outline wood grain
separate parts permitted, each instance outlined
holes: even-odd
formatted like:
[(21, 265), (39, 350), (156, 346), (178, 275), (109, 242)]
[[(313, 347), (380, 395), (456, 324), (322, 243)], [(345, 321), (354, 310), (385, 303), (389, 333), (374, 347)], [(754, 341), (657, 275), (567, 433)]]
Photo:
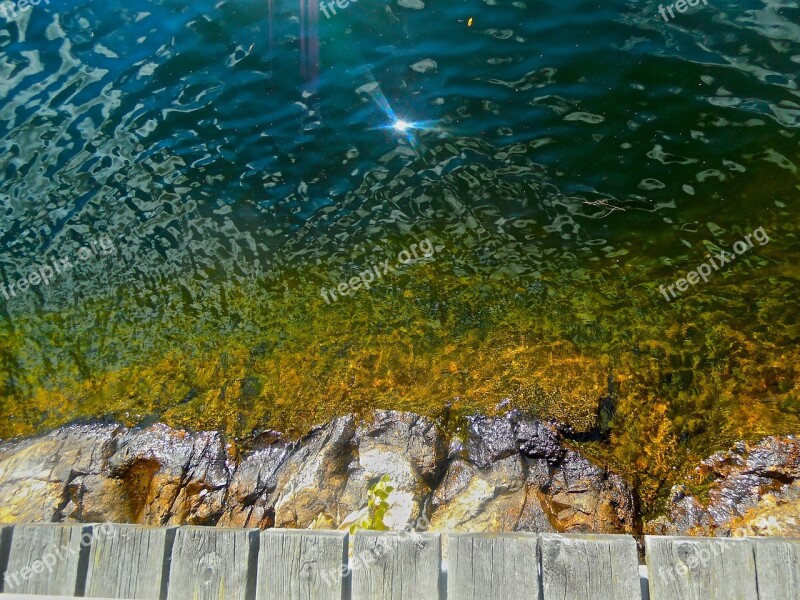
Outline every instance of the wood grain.
[(800, 598), (800, 540), (796, 539), (776, 538), (760, 538), (752, 540), (755, 550), (758, 596), (760, 600), (765, 600), (775, 598)]
[(745, 539), (715, 538), (698, 538), (646, 536), (645, 540), (651, 600), (757, 600), (755, 555), (752, 542)]
[(388, 533), (360, 532), (355, 534), (353, 554), (350, 560), (352, 587), (352, 600), (440, 600), (439, 577), (441, 565), (441, 540), (439, 534), (423, 533)]
[(257, 596), (258, 600), (343, 600), (343, 565), (347, 566), (347, 536), (345, 532), (272, 529), (261, 532), (258, 563)]
[(68, 596), (75, 596), (82, 593), (85, 580), (88, 553), (91, 542), (92, 527), (80, 524), (63, 524), (45, 523), (16, 525), (13, 530), (7, 571), (5, 575), (3, 589), (4, 593), (33, 594), (44, 594)]
[(544, 600), (633, 600), (641, 599), (636, 541), (631, 537), (623, 535), (571, 535), (543, 534), (540, 538), (543, 594)]
[(166, 584), (168, 552), (174, 538), (174, 529), (159, 527), (145, 527), (133, 525), (103, 524), (94, 528), (87, 575), (86, 596), (96, 598), (124, 598), (132, 600), (156, 600), (160, 598)]
[(449, 564), (447, 582), (447, 600), (486, 600), (499, 597), (503, 600), (541, 600), (538, 570), (538, 537), (534, 534), (448, 534)]
[(258, 531), (250, 529), (230, 529), (206, 527), (179, 527), (176, 532), (172, 551), (167, 600), (244, 600), (250, 596), (255, 586), (255, 562), (257, 549)]

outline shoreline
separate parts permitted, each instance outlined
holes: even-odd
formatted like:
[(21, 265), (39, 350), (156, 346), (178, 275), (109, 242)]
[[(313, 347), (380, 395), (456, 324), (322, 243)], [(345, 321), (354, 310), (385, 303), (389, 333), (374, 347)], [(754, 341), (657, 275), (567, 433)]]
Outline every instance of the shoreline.
[[(593, 462), (572, 444), (554, 423), (526, 418), (515, 411), (500, 417), (474, 416), (461, 440), (448, 438), (433, 421), (410, 412), (374, 411), (361, 420), (350, 414), (315, 428), (297, 441), (289, 441), (276, 432), (262, 432), (247, 451), (240, 451), (218, 431), (190, 433), (160, 424), (131, 429), (115, 423), (69, 425), (39, 436), (0, 444), (0, 523), (43, 522), (110, 522), (152, 525), (205, 525), (229, 527), (347, 529), (353, 526), (399, 531), (423, 522), (430, 532), (473, 532), (610, 533), (682, 535), (800, 535), (800, 442), (794, 436), (768, 437), (757, 443), (738, 442), (729, 451), (716, 453), (695, 466), (693, 479), (674, 485), (663, 514), (645, 521), (635, 487), (620, 475)], [(377, 522), (367, 502), (383, 488), (385, 505)]]

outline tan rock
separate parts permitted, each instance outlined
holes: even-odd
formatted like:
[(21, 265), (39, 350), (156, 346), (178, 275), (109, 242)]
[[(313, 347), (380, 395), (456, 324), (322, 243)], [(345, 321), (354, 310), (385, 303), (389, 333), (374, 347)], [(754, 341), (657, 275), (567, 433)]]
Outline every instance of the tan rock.
[(113, 426), (76, 426), (61, 428), (46, 435), (9, 446), (0, 455), (0, 522), (42, 522), (63, 520), (62, 509), (69, 504), (75, 489), (80, 486), (82, 478), (93, 475), (100, 476), (107, 468), (107, 459), (113, 448), (113, 441), (120, 428)]

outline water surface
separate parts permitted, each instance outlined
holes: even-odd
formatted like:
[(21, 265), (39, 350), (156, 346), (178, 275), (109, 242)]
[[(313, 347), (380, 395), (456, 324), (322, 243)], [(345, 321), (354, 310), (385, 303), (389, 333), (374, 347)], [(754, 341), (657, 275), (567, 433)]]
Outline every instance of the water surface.
[[(0, 436), (28, 435), (75, 419), (106, 418), (225, 430), (236, 440), (271, 426), (295, 434), (338, 413), (384, 407), (426, 412), (454, 432), (466, 414), (516, 408), (568, 423), (587, 451), (637, 481), (646, 504), (654, 502), (693, 460), (743, 437), (798, 430), (798, 172), (800, 12), (797, 2), (711, 0), (665, 23), (653, 2), (454, 2), (359, 0), (326, 19), (317, 6), (278, 0), (85, 2), (52, 0), (0, 28), (0, 279), (7, 285), (54, 260), (70, 259), (73, 268), (10, 298), (0, 297)], [(658, 291), (760, 227), (770, 237), (670, 302)], [(320, 294), (387, 260), (396, 268), (371, 286), (329, 304)], [(399, 265), (398, 254), (427, 239), (436, 249), (430, 256)], [(402, 132), (391, 127), (399, 119), (418, 126)]]

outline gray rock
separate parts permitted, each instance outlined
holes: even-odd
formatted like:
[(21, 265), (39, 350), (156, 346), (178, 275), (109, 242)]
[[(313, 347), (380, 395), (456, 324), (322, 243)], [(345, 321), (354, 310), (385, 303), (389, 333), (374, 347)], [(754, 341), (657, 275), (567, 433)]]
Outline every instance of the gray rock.
[(366, 513), (366, 504), (370, 487), (385, 475), (389, 477), (393, 490), (388, 500), (390, 507), (384, 519), (384, 525), (393, 530), (401, 530), (408, 526), (414, 529), (417, 521), (428, 516), (424, 511), (425, 500), (429, 497), (444, 468), (447, 448), (444, 438), (433, 422), (426, 418), (412, 413), (392, 411), (376, 411), (371, 418), (358, 428), (355, 435), (356, 455), (349, 468), (349, 477), (341, 498), (341, 503), (350, 511), (337, 526), (346, 526)]
[(515, 432), (517, 445), (522, 453), (531, 458), (544, 458), (550, 460), (560, 460), (564, 455), (565, 449), (562, 443), (561, 437), (555, 428), (541, 421), (534, 421), (522, 420), (517, 423)]
[(187, 524), (200, 525), (215, 524), (222, 514), (232, 468), (228, 461), (224, 440), (218, 432), (202, 432), (194, 434), (173, 430), (163, 425), (158, 424), (146, 429), (128, 431), (119, 436), (116, 451), (109, 459), (110, 476), (124, 482), (132, 502), (132, 512), (137, 521), (151, 525)]
[(709, 487), (705, 498), (698, 498), (689, 494), (687, 485), (674, 486), (666, 507), (666, 514), (647, 523), (645, 528), (648, 533), (679, 535), (794, 535), (800, 528), (800, 444), (795, 436), (781, 437), (772, 436), (753, 444), (738, 442), (727, 452), (716, 453), (700, 463), (692, 475), (692, 480)]
[(440, 531), (510, 531), (612, 533), (632, 533), (635, 525), (635, 505), (631, 491), (620, 478), (595, 465), (576, 452), (563, 449), (560, 453), (547, 453), (552, 456), (563, 455), (559, 461), (542, 458), (527, 458), (520, 453), (494, 461), (486, 469), (463, 459), (451, 462), (442, 482), (433, 495), (432, 529)]
[(513, 421), (507, 417), (494, 417), (476, 416), (471, 419), (468, 428), (466, 444), (467, 459), (482, 468), (487, 467), (493, 463), (518, 453)]
[(635, 525), (635, 502), (631, 491), (623, 479), (592, 463), (582, 455), (572, 450), (568, 450), (560, 462), (550, 467), (552, 475), (548, 485), (540, 489), (545, 495), (546, 510), (557, 531), (588, 533), (632, 533)]
[(277, 485), (277, 474), (290, 452), (290, 445), (280, 442), (264, 448), (257, 450), (242, 460), (232, 478), (225, 504), (224, 512), (217, 525), (227, 527), (250, 527), (265, 528), (273, 526), (274, 522), (272, 508), (269, 503), (269, 496)]
[(323, 427), (314, 430), (300, 442), (298, 447), (286, 460), (279, 470), (274, 493), (269, 501), (275, 515), (274, 522), (276, 527), (300, 528), (335, 528), (350, 511), (347, 506), (342, 506), (340, 500), (348, 479), (350, 465), (356, 455), (355, 434), (355, 421), (352, 415), (335, 420)]
[(493, 462), (488, 468), (482, 469), (466, 461), (456, 460), (450, 465), (442, 483), (435, 492), (432, 503), (435, 509), (431, 518), (431, 531), (514, 531), (518, 529), (524, 506), (529, 505), (523, 458), (518, 454)]
[(381, 451), (404, 455), (408, 465), (414, 470), (414, 479), (422, 479), (427, 485), (433, 485), (440, 479), (447, 453), (446, 441), (434, 423), (426, 418), (412, 413), (395, 411), (375, 411), (371, 419), (357, 430), (356, 437), (360, 455)]
[[(6, 446), (0, 458), (0, 522), (13, 522), (61, 521), (70, 516), (83, 516), (74, 508), (75, 500), (83, 494), (83, 482), (100, 477), (108, 471), (108, 459), (114, 450), (115, 437), (119, 430), (119, 426), (82, 425), (61, 428), (46, 435)], [(125, 510), (113, 509), (113, 514), (119, 518), (125, 518)]]

